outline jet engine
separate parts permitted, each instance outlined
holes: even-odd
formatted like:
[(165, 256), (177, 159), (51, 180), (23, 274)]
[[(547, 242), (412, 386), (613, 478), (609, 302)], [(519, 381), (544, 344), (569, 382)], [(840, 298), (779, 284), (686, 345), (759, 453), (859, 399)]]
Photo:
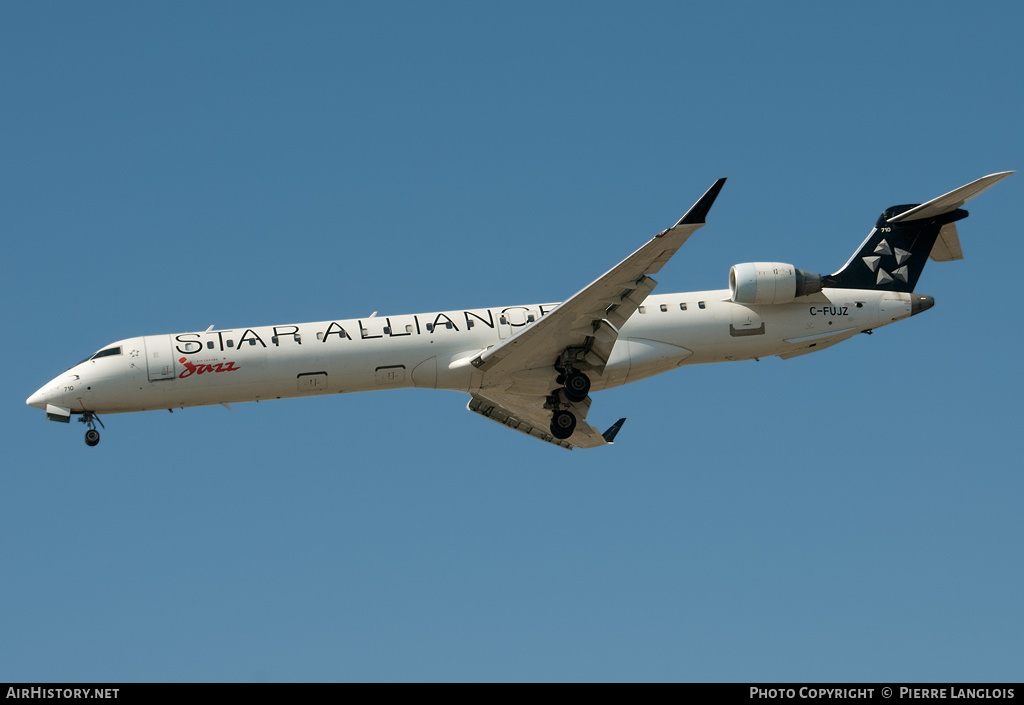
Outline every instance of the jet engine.
[(729, 285), (732, 302), (747, 304), (779, 304), (792, 302), (795, 298), (822, 291), (821, 275), (797, 269), (792, 265), (774, 262), (757, 262), (734, 265), (730, 270)]

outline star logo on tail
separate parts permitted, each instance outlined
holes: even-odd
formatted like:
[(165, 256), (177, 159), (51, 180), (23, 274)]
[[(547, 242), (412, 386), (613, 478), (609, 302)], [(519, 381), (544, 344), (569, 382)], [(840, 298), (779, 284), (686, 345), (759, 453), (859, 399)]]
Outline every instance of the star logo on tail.
[[(905, 263), (909, 260), (911, 253), (898, 247), (892, 248), (885, 238), (879, 242), (874, 251), (875, 255), (864, 256), (861, 261), (873, 272), (877, 272), (876, 285), (882, 285), (897, 280), (907, 283), (909, 276), (908, 268)], [(891, 257), (895, 267), (888, 265), (888, 261), (882, 261)]]

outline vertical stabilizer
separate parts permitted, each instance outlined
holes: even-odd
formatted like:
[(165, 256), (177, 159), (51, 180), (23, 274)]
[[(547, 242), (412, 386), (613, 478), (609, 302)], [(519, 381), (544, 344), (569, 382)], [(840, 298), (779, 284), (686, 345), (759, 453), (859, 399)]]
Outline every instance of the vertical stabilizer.
[(885, 210), (861, 247), (839, 272), (822, 279), (823, 286), (835, 288), (870, 289), (912, 293), (929, 256), (936, 261), (948, 261), (963, 258), (955, 222), (967, 217), (969, 213), (959, 207), (1014, 172), (1008, 171), (989, 175), (923, 204), (897, 205)]
[(825, 287), (856, 289), (875, 289), (898, 292), (912, 292), (934, 247), (940, 231), (943, 227), (966, 217), (968, 212), (960, 209), (932, 218), (900, 224), (889, 224), (889, 217), (914, 206), (894, 206), (884, 211), (860, 249), (840, 271), (828, 277), (824, 277), (822, 282)]

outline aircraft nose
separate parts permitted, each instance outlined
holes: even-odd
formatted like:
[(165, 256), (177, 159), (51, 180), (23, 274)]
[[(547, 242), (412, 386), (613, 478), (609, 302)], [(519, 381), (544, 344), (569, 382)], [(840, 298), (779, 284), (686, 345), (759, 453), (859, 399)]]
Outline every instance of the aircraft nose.
[(26, 404), (32, 407), (45, 410), (48, 404), (58, 405), (62, 405), (63, 401), (63, 395), (60, 384), (61, 380), (58, 378), (49, 382), (34, 393), (26, 400)]
[(47, 395), (48, 387), (43, 387), (38, 390), (26, 400), (26, 404), (34, 408), (45, 409), (47, 402)]
[(912, 295), (911, 302), (912, 307), (911, 316), (916, 315), (921, 312), (931, 308), (934, 304), (934, 298), (930, 296), (918, 295)]

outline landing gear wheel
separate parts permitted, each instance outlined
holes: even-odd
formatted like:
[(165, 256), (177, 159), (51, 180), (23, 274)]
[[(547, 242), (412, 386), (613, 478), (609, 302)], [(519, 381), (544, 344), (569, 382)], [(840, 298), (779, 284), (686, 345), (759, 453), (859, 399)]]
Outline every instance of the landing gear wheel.
[(99, 443), (100, 435), (95, 427), (97, 423), (102, 427), (104, 426), (102, 422), (95, 413), (88, 411), (83, 411), (79, 421), (88, 425), (88, 429), (85, 435), (85, 442), (90, 447), (95, 446)]
[(553, 436), (558, 439), (563, 440), (569, 438), (573, 433), (575, 429), (577, 421), (573, 413), (565, 410), (556, 410), (553, 414), (550, 429)]
[(567, 375), (564, 381), (564, 387), (567, 398), (572, 402), (581, 402), (586, 398), (591, 388), (591, 382), (585, 374), (574, 370)]

